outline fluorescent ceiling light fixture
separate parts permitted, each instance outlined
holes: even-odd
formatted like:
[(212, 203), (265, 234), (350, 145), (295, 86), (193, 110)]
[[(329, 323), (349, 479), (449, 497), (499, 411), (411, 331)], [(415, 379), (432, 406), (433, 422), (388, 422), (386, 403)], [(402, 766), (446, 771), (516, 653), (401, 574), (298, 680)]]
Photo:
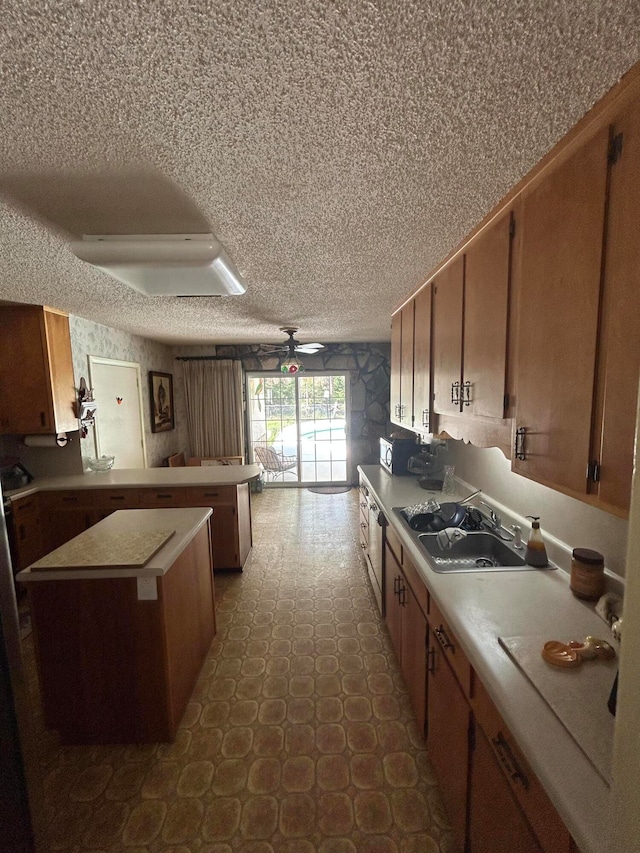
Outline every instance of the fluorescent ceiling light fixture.
[(205, 234), (151, 235), (87, 235), (71, 244), (75, 255), (128, 286), (148, 296), (215, 296), (244, 294), (246, 288), (238, 272), (222, 246), (212, 233)]

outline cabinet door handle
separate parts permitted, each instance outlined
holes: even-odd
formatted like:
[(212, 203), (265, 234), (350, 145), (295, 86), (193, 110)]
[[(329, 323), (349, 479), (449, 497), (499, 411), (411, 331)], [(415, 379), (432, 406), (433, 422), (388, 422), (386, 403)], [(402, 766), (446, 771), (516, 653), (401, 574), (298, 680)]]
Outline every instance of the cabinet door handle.
[(427, 672), (432, 675), (435, 675), (435, 648), (432, 647), (427, 650), (427, 656), (426, 654), (427, 662)]
[(400, 590), (399, 598), (399, 602), (400, 606), (405, 607), (406, 605), (406, 586), (403, 584)]
[(462, 387), (462, 402), (465, 406), (469, 406), (472, 400), (471, 395), (471, 381), (466, 381)]
[(456, 381), (452, 383), (451, 388), (451, 403), (456, 405), (460, 405), (460, 383)]
[(523, 426), (516, 428), (515, 434), (514, 455), (516, 459), (523, 461), (527, 459), (525, 445), (527, 428)]
[(174, 495), (170, 494), (157, 493), (155, 498), (162, 499), (172, 499)]
[(110, 501), (120, 501), (124, 500), (124, 495), (116, 495), (114, 496), (112, 495), (108, 497)]
[(46, 416), (45, 412), (40, 412), (40, 416), (41, 426), (46, 426)]
[(24, 541), (26, 538), (26, 532), (24, 524), (20, 524), (19, 527), (19, 537), (20, 541)]
[(492, 742), (500, 760), (512, 780), (519, 782), (527, 791), (529, 787), (529, 780), (517, 761), (509, 744), (500, 730), (496, 738), (492, 738)]
[(425, 408), (422, 412), (422, 426), (428, 429), (429, 427), (430, 414), (430, 410)]
[(219, 497), (219, 493), (209, 493), (207, 492), (203, 494), (206, 497)]
[(62, 498), (62, 502), (65, 503), (77, 503), (78, 501), (78, 497), (74, 496), (68, 496)]
[(455, 652), (455, 646), (450, 640), (442, 624), (438, 628), (434, 629), (434, 633), (438, 641), (442, 647), (445, 651), (449, 649)]

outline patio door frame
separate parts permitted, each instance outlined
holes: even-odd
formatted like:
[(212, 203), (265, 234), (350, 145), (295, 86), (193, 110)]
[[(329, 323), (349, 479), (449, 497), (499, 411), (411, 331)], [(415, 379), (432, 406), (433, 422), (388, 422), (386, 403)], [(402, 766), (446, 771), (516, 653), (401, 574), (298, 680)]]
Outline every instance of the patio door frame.
[[(350, 398), (350, 370), (310, 370), (293, 376), (276, 371), (247, 371), (245, 376), (246, 426), (246, 431), (249, 461), (259, 464), (255, 460), (253, 448), (254, 443), (251, 407), (250, 383), (252, 379), (262, 378), (293, 379), (295, 384), (295, 422), (297, 426), (297, 434), (298, 458), (297, 471), (288, 472), (295, 475), (295, 479), (287, 480), (286, 476), (276, 482), (265, 480), (265, 485), (292, 488), (308, 487), (324, 485), (351, 485), (350, 471), (351, 467), (350, 416), (351, 409)], [(299, 380), (316, 377), (330, 377), (339, 376), (344, 377), (345, 387), (345, 438), (346, 442), (345, 465), (345, 480), (301, 480), (302, 468), (300, 456), (300, 409)]]

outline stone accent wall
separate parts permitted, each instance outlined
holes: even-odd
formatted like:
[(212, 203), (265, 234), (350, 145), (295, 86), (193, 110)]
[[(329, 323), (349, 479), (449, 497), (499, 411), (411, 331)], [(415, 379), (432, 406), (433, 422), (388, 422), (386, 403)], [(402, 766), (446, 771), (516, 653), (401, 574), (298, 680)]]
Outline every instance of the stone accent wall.
[[(390, 387), (390, 343), (354, 343), (328, 344), (316, 355), (302, 355), (306, 372), (335, 370), (349, 372), (351, 381), (350, 388), (351, 416), (350, 421), (352, 464), (351, 478), (353, 483), (357, 483), (357, 466), (363, 464), (375, 464), (379, 457), (379, 438), (388, 434), (390, 426), (389, 417)], [(287, 353), (273, 353), (271, 347), (259, 345), (219, 345), (204, 352), (202, 348), (185, 348), (180, 350), (179, 355), (215, 355), (219, 357), (240, 358), (245, 372), (278, 371)]]

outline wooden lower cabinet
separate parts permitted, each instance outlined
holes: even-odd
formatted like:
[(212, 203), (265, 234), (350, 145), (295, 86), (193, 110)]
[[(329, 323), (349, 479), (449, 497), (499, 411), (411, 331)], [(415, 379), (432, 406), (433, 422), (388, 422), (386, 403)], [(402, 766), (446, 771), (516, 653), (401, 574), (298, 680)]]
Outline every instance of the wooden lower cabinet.
[(406, 584), (401, 603), (402, 610), (401, 627), (401, 668), (406, 681), (413, 708), (416, 716), (420, 732), (424, 733), (426, 720), (426, 687), (427, 621), (410, 587)]
[(401, 659), (401, 619), (402, 615), (399, 600), (399, 586), (404, 577), (399, 564), (390, 548), (388, 543), (385, 543), (385, 568), (384, 575), (385, 623), (398, 658)]
[(157, 600), (139, 600), (136, 578), (49, 580), (28, 583), (37, 663), (46, 727), (59, 730), (62, 743), (135, 743), (173, 741), (215, 632), (214, 592), (208, 524), (201, 528), (162, 577), (157, 578)]
[(211, 523), (212, 555), (214, 570), (228, 570), (241, 571), (252, 546), (250, 491), (248, 482), (236, 486), (163, 488), (114, 488), (43, 492), (38, 496), (41, 509), (42, 536), (36, 544), (42, 552), (30, 562), (62, 545), (115, 511), (121, 509), (172, 507), (212, 507), (214, 511)]
[(470, 707), (437, 639), (432, 629), (429, 640), (429, 663), (427, 693), (427, 751), (440, 785), (457, 846), (460, 850), (464, 849), (466, 830), (468, 778), (469, 733), (471, 721)]
[(569, 833), (539, 781), (531, 769), (484, 687), (471, 668), (469, 662), (432, 596), (429, 600), (429, 634), (427, 696), (427, 746), (429, 757), (440, 785), (458, 850), (468, 853), (565, 853), (575, 853), (576, 849)]
[(64, 544), (89, 528), (97, 520), (93, 514), (94, 509), (93, 494), (84, 490), (45, 492), (40, 494), (41, 531), (44, 553), (48, 553)]
[(185, 506), (203, 506), (212, 507), (214, 511), (211, 524), (212, 536), (212, 553), (214, 570), (232, 570), (241, 571), (251, 549), (252, 544), (250, 494), (249, 483), (245, 483), (235, 486), (209, 487), (193, 487), (184, 489)]
[(14, 574), (30, 565), (44, 555), (38, 495), (33, 494), (11, 502), (11, 513), (7, 516), (9, 537)]
[[(415, 595), (405, 573), (396, 558), (388, 543), (385, 543), (384, 597), (385, 601), (385, 621), (406, 683), (417, 720), (419, 730), (424, 733), (426, 714), (426, 665), (427, 643), (427, 620), (418, 600), (423, 597), (419, 589)], [(422, 589), (426, 597), (426, 588), (422, 584)]]
[(532, 769), (481, 682), (477, 680), (474, 685), (472, 703), (475, 718), (486, 736), (491, 749), (515, 800), (523, 812), (539, 844), (539, 848), (547, 853), (570, 853), (575, 850), (571, 836)]
[(469, 783), (469, 802), (468, 853), (492, 853), (496, 851), (508, 851), (512, 853), (541, 853), (541, 849), (522, 811), (516, 801), (506, 778), (485, 735), (476, 724), (473, 737), (474, 745), (471, 759)]

